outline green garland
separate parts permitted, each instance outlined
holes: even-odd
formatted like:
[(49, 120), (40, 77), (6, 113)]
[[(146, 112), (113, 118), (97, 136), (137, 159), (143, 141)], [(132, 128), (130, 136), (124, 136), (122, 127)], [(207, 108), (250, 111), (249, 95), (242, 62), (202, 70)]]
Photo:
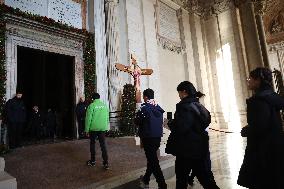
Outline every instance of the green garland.
[(54, 20), (50, 18), (45, 17), (21, 11), (20, 9), (16, 9), (0, 3), (0, 118), (1, 120), (1, 115), (6, 99), (5, 100), (6, 88), (6, 78), (5, 59), (6, 61), (5, 52), (5, 35), (6, 27), (5, 14), (9, 14), (32, 20), (44, 24), (48, 26), (54, 27), (71, 32), (81, 34), (86, 36), (84, 44), (84, 56), (83, 54), (85, 66), (84, 64), (85, 91), (86, 99), (90, 100), (91, 95), (96, 89), (96, 81), (95, 58), (95, 54), (94, 35), (90, 33), (83, 29), (79, 29), (69, 26), (68, 25)]

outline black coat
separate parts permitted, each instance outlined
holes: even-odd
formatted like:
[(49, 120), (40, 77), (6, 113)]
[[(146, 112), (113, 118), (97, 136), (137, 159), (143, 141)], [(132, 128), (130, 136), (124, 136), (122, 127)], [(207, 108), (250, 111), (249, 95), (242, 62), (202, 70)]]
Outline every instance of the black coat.
[[(194, 108), (193, 104), (198, 103), (198, 99), (194, 98), (183, 98), (176, 106), (176, 110), (174, 118), (169, 125), (170, 129), (171, 129), (171, 133), (168, 139), (166, 147), (166, 152), (177, 156), (200, 159), (205, 158), (208, 153), (209, 149), (209, 138), (207, 133), (205, 130), (209, 124), (207, 121), (206, 126), (195, 108)], [(205, 118), (208, 120), (210, 118)]]
[(88, 106), (87, 103), (83, 102), (79, 102), (76, 107), (76, 115), (78, 120), (84, 120), (86, 115), (86, 111)]
[(284, 184), (283, 180), (284, 176), (284, 157), (283, 153), (284, 147), (284, 139), (282, 129), (282, 123), (279, 110), (284, 108), (284, 99), (282, 98), (271, 90), (266, 90), (256, 94), (247, 100), (247, 118), (248, 126), (244, 129), (247, 131), (242, 133), (247, 137), (247, 144), (243, 163), (239, 173), (238, 184), (245, 187), (259, 189), (263, 188), (284, 189)]
[(30, 122), (29, 120), (29, 125), (31, 129), (40, 129), (38, 128), (42, 127), (43, 123), (43, 118), (40, 112), (37, 112), (33, 111), (31, 115)]
[(26, 122), (26, 109), (24, 105), (24, 103), (22, 99), (19, 99), (15, 97), (9, 100), (8, 100), (5, 106), (6, 117), (6, 121), (9, 123), (22, 123)]

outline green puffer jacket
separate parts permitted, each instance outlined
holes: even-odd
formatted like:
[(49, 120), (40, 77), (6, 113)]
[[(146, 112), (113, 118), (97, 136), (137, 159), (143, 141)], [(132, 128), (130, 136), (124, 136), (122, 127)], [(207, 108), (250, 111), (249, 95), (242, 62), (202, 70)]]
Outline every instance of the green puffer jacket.
[(108, 131), (109, 129), (109, 111), (108, 107), (101, 101), (102, 100), (96, 99), (89, 105), (86, 113), (85, 126), (85, 132), (96, 131)]

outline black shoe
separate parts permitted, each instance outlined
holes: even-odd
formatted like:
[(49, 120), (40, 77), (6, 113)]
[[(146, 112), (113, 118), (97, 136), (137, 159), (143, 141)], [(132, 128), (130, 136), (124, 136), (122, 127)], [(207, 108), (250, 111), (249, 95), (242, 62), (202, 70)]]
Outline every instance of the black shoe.
[(107, 163), (103, 165), (103, 166), (105, 170), (109, 170), (109, 165)]
[(91, 160), (89, 160), (85, 163), (89, 166), (95, 166), (96, 162)]

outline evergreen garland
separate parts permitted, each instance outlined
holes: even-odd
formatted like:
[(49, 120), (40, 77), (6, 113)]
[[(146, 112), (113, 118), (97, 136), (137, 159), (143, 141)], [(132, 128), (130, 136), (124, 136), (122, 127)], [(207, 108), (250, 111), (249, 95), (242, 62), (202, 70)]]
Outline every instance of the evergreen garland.
[[(95, 90), (96, 86), (95, 84), (96, 80), (95, 59), (95, 52), (94, 35), (90, 33), (83, 29), (79, 29), (60, 22), (58, 22), (50, 18), (45, 17), (22, 11), (17, 8), (10, 7), (4, 4), (0, 4), (0, 116), (1, 114), (5, 103), (6, 85), (6, 76), (5, 59), (6, 61), (5, 52), (5, 33), (6, 29), (5, 14), (9, 14), (29, 19), (50, 26), (71, 32), (78, 33), (86, 36), (84, 44), (83, 54), (85, 67), (84, 68), (85, 88), (86, 100), (90, 100), (91, 95)], [(0, 118), (1, 120), (1, 115)]]
[(96, 90), (96, 64), (95, 66), (96, 57), (95, 50), (94, 35), (90, 33), (87, 36), (87, 40), (85, 41), (84, 48), (84, 56), (83, 54), (84, 62), (84, 79), (85, 85), (84, 83), (85, 89), (85, 98), (87, 102), (91, 102), (92, 96), (92, 95)]
[(135, 87), (131, 84), (128, 84), (124, 85), (122, 97), (121, 117), (121, 125), (120, 129), (125, 135), (132, 136), (136, 134), (137, 130), (137, 129), (134, 123), (136, 107), (136, 96)]

